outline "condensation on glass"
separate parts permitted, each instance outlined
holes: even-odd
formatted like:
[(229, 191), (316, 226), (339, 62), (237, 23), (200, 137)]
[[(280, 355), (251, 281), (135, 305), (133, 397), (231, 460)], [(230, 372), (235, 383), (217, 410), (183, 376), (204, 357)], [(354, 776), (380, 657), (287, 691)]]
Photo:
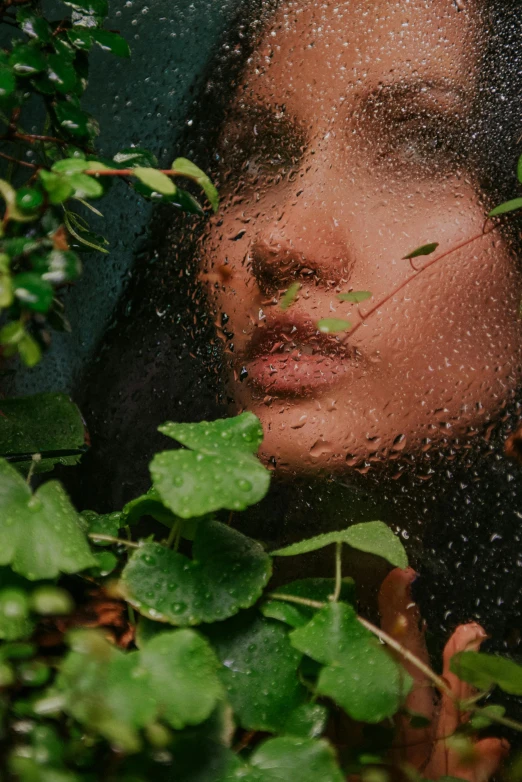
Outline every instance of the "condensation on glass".
[[(250, 515), (250, 529), (268, 541), (287, 541), (358, 521), (381, 518), (402, 535), (421, 574), (417, 593), (432, 627), (445, 632), (458, 622), (478, 618), (503, 646), (515, 649), (520, 639), (521, 477), (519, 435), (522, 328), (520, 305), (522, 295), (520, 225), (516, 216), (487, 222), (489, 209), (517, 194), (516, 162), (522, 133), (521, 70), (522, 11), (519, 3), (466, 0), (286, 0), (240, 6), (234, 27), (209, 67), (205, 88), (194, 104), (179, 151), (214, 174), (223, 200), (219, 212), (204, 225), (186, 218), (174, 224), (166, 211), (153, 223), (154, 235), (168, 237), (129, 291), (126, 319), (144, 324), (136, 339), (137, 366), (145, 369), (133, 386), (172, 393), (159, 410), (136, 410), (132, 428), (140, 416), (154, 422), (250, 409), (260, 417), (265, 433), (261, 456), (274, 472), (272, 495)], [(406, 257), (427, 244), (431, 253)]]

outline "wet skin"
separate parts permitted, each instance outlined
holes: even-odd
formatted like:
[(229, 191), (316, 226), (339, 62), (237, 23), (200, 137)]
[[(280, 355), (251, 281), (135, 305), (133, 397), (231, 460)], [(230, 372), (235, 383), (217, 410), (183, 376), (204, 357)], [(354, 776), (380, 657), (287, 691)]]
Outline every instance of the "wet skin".
[[(451, 0), (372, 3), (354, 0), (337, 3), (285, 3), (271, 20), (248, 64), (222, 136), (225, 206), (203, 241), (204, 272), (230, 363), (230, 390), (236, 409), (250, 409), (260, 417), (266, 434), (262, 454), (284, 472), (310, 473), (325, 470), (339, 473), (449, 444), (465, 443), (498, 415), (520, 380), (521, 327), (517, 315), (522, 285), (507, 243), (496, 230), (453, 252), (446, 254), (482, 230), (486, 208), (474, 171), (471, 115), (482, 48), (480, 15), (472, 3), (461, 13)], [(415, 270), (435, 258), (403, 259), (408, 252), (428, 242), (438, 242), (440, 259), (419, 275)], [(316, 328), (320, 318), (349, 319), (353, 332), (324, 337)], [(359, 305), (338, 301), (339, 292), (369, 290), (373, 297)], [(300, 285), (296, 300), (283, 312), (279, 300), (293, 281)], [(412, 280), (394, 295), (389, 295), (411, 276)], [(374, 312), (359, 326), (367, 311)]]

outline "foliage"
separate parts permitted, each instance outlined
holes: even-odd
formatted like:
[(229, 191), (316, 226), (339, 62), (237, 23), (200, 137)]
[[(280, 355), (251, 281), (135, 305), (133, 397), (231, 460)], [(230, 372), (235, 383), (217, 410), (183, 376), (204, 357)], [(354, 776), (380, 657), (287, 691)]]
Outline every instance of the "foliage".
[[(1, 158), (5, 161), (3, 177), (0, 181), (0, 197), (5, 205), (0, 226), (0, 352), (5, 359), (17, 354), (28, 367), (35, 366), (50, 341), (51, 331), (69, 329), (61, 294), (82, 275), (81, 254), (91, 250), (107, 253), (106, 240), (91, 229), (85, 215), (103, 215), (89, 202), (103, 197), (115, 178), (123, 179), (146, 198), (167, 202), (188, 213), (203, 214), (203, 208), (193, 196), (174, 182), (174, 178), (191, 180), (205, 193), (213, 210), (218, 206), (217, 191), (204, 172), (185, 158), (177, 158), (169, 169), (159, 170), (155, 156), (147, 150), (136, 148), (119, 150), (109, 159), (96, 154), (97, 121), (81, 107), (82, 96), (88, 84), (89, 54), (94, 45), (117, 57), (130, 57), (128, 43), (118, 33), (103, 26), (108, 10), (107, 0), (66, 0), (57, 21), (46, 20), (37, 0), (18, 0), (0, 7), (1, 21), (18, 29), (11, 49), (0, 51), (0, 121), (3, 125)], [(23, 122), (41, 116), (41, 126), (37, 133), (24, 131)], [(26, 158), (26, 151), (31, 152), (31, 163)]]
[[(64, 394), (42, 394), (22, 399), (2, 400), (0, 412), (0, 713), (7, 778), (30, 782), (90, 782), (98, 778), (129, 781), (246, 782), (340, 782), (349, 773), (384, 781), (389, 762), (387, 740), (373, 741), (369, 757), (363, 740), (342, 754), (328, 741), (339, 720), (350, 718), (375, 731), (403, 709), (412, 678), (385, 645), (394, 641), (358, 614), (354, 581), (342, 573), (341, 549), (344, 544), (404, 569), (408, 558), (400, 539), (380, 520), (293, 543), (270, 553), (260, 543), (230, 526), (234, 515), (264, 498), (271, 475), (256, 457), (263, 435), (258, 419), (248, 412), (231, 419), (195, 424), (164, 423), (159, 431), (182, 447), (167, 447), (150, 462), (151, 489), (112, 513), (77, 512), (59, 481), (42, 482), (40, 473), (79, 461), (87, 443), (80, 412)], [(177, 185), (184, 177), (203, 191), (213, 211), (218, 209), (218, 192), (206, 174), (185, 158), (176, 158), (169, 169), (160, 169), (152, 152), (139, 148), (122, 149), (106, 159), (96, 153), (97, 120), (82, 109), (81, 99), (88, 82), (89, 53), (94, 46), (119, 57), (129, 57), (129, 46), (117, 31), (105, 29), (107, 0), (66, 0), (58, 21), (49, 21), (34, 0), (18, 0), (0, 5), (0, 19), (18, 30), (11, 48), (0, 51), (0, 120), (4, 125), (0, 195), (5, 205), (0, 231), (0, 348), (2, 360), (18, 355), (29, 368), (39, 361), (54, 329), (69, 329), (61, 294), (81, 277), (81, 253), (92, 250), (107, 253), (107, 242), (90, 228), (86, 214), (102, 215), (91, 201), (103, 198), (114, 179), (121, 179), (145, 197), (200, 216), (205, 210), (192, 194)], [(513, 694), (522, 694), (522, 668), (509, 659), (465, 651), (452, 660), (452, 671), (481, 690), (470, 709), (473, 731), (498, 723), (522, 730), (498, 705), (479, 703), (495, 685)], [(334, 544), (332, 578), (305, 578), (271, 587), (273, 564)], [(348, 319), (325, 318), (316, 325), (324, 335), (342, 334), (352, 328)], [(357, 305), (371, 298), (369, 290), (338, 293), (339, 301)], [(292, 284), (280, 299), (280, 309), (287, 310), (298, 297), (299, 283)], [(41, 112), (41, 133), (27, 133), (21, 123)], [(491, 210), (492, 217), (520, 208), (520, 198)], [(435, 252), (435, 242), (406, 255), (407, 260)], [(456, 738), (465, 740), (470, 728), (463, 727)], [(427, 669), (435, 685), (441, 679)]]
[[(398, 713), (411, 686), (411, 677), (380, 641), (381, 633), (357, 614), (354, 582), (342, 575), (340, 549), (343, 543), (404, 568), (408, 563), (402, 543), (382, 522), (370, 522), (298, 543), (268, 554), (260, 544), (219, 520), (236, 496), (244, 496), (234, 480), (246, 461), (262, 469), (255, 454), (262, 438), (258, 420), (250, 414), (227, 420), (187, 425), (167, 423), (159, 429), (191, 449), (166, 451), (162, 455), (188, 453), (222, 459), (230, 469), (228, 478), (214, 468), (205, 477), (205, 491), (217, 497), (212, 513), (177, 515), (166, 484), (177, 485), (178, 461), (164, 468), (161, 486), (113, 514), (76, 513), (58, 481), (47, 481), (34, 492), (13, 466), (0, 460), (0, 483), (6, 512), (0, 528), (3, 568), (0, 572), (0, 682), (3, 687), (4, 728), (12, 743), (8, 756), (9, 773), (18, 779), (67, 779), (87, 782), (99, 767), (110, 768), (114, 758), (137, 758), (132, 776), (108, 773), (107, 779), (163, 779), (164, 767), (184, 769), (180, 779), (225, 782), (241, 779), (271, 782), (290, 776), (300, 782), (343, 779), (346, 772), (364, 768), (364, 750), (355, 748), (348, 758), (340, 758), (324, 736), (338, 711), (370, 726)], [(485, 689), (497, 684), (510, 692), (520, 692), (522, 669), (510, 660), (466, 652), (454, 659), (454, 669), (465, 679)], [(273, 558), (297, 556), (335, 543), (334, 578), (305, 578), (269, 592)], [(97, 599), (109, 604), (118, 621), (98, 621), (98, 629), (86, 629), (74, 603), (85, 601), (94, 590)], [(502, 708), (474, 705), (474, 730), (505, 719)], [(50, 653), (31, 642), (50, 622), (60, 636)], [(142, 537), (143, 518), (153, 511), (157, 532)], [(97, 558), (101, 553), (114, 559), (109, 576), (104, 576)], [(385, 744), (373, 748), (379, 763), (387, 764)], [(260, 732), (274, 736), (260, 742), (240, 739)], [(13, 726), (23, 716), (29, 728), (18, 735)], [(188, 491), (184, 499), (189, 509), (198, 509)], [(194, 480), (192, 492), (201, 493), (201, 484)], [(229, 492), (217, 490), (228, 479)]]

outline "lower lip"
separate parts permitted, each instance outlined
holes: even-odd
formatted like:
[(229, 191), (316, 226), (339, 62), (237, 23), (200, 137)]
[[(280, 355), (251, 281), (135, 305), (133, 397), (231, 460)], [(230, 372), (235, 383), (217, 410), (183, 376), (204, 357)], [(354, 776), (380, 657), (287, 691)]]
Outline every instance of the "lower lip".
[(277, 355), (270, 354), (257, 357), (247, 364), (248, 379), (255, 386), (267, 394), (281, 395), (304, 396), (316, 390), (330, 387), (344, 377), (348, 372), (353, 371), (355, 364), (355, 359), (349, 356), (335, 357), (318, 354), (309, 355), (301, 354), (297, 359), (287, 354)]

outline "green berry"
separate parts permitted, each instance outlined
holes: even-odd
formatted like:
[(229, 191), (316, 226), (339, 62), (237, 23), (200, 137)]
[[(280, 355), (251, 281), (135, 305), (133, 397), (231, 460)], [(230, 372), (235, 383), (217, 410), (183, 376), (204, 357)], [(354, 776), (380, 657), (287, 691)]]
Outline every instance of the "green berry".
[(16, 193), (16, 204), (22, 211), (33, 212), (39, 209), (43, 204), (44, 200), (41, 191), (34, 188), (26, 187), (22, 187)]

